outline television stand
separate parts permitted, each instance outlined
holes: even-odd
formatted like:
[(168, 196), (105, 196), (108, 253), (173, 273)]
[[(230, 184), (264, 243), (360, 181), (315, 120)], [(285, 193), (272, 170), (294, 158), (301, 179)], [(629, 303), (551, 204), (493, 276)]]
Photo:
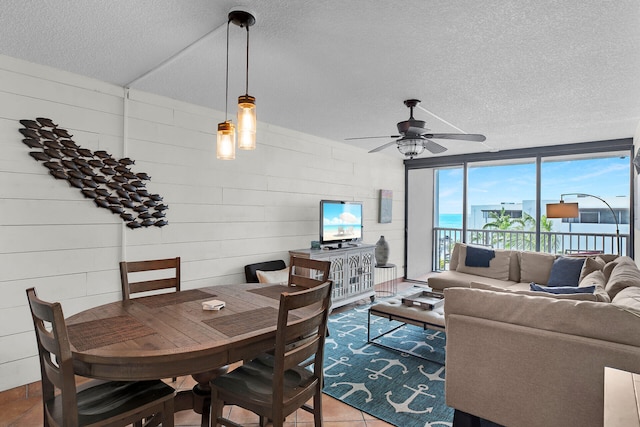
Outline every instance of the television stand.
[(317, 249), (301, 249), (289, 251), (290, 255), (298, 257), (330, 261), (331, 265), (329, 277), (333, 282), (332, 307), (336, 308), (367, 297), (373, 302), (375, 300), (374, 277), (375, 254), (374, 256), (375, 245), (360, 244), (360, 246), (352, 247), (333, 248), (329, 250)]

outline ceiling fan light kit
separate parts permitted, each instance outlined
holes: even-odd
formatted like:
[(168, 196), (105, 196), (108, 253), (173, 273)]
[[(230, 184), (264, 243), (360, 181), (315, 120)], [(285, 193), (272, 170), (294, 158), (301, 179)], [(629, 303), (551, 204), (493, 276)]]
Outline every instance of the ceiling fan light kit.
[(397, 128), (400, 135), (347, 138), (345, 140), (350, 140), (380, 138), (395, 138), (396, 140), (384, 144), (369, 151), (371, 153), (380, 151), (395, 143), (400, 153), (411, 159), (421, 154), (426, 150), (434, 154), (443, 153), (447, 148), (431, 140), (434, 139), (442, 139), (465, 140), (469, 141), (482, 142), (486, 140), (485, 135), (459, 133), (461, 134), (443, 133), (439, 134), (429, 133), (425, 122), (421, 120), (416, 120), (413, 116), (413, 109), (419, 105), (420, 100), (414, 99), (408, 99), (403, 102), (410, 110), (410, 116), (408, 120), (397, 123)]
[(238, 125), (238, 148), (245, 150), (252, 150), (256, 148), (256, 130), (257, 126), (255, 97), (248, 94), (249, 49), (249, 27), (255, 24), (255, 18), (251, 13), (241, 10), (231, 10), (228, 15), (226, 43), (226, 67), (225, 90), (225, 121), (218, 124), (216, 154), (218, 159), (225, 160), (231, 160), (235, 159), (235, 148), (236, 140), (235, 127), (232, 122), (228, 118), (228, 88), (229, 62), (228, 58), (229, 54), (229, 30), (230, 22), (242, 28), (246, 28), (247, 33), (246, 52), (246, 64), (245, 95), (238, 96), (238, 111), (237, 115)]

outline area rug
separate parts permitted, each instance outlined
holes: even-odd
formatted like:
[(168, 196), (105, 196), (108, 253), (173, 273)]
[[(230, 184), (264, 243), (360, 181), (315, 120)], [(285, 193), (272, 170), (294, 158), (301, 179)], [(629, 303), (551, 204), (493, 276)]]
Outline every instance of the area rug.
[[(359, 410), (399, 427), (421, 427), (452, 426), (453, 409), (445, 405), (444, 386), (444, 347), (446, 339), (444, 332), (425, 330), (419, 327), (407, 325), (385, 336), (383, 343), (403, 351), (395, 351), (367, 343), (367, 319), (369, 305), (362, 305), (348, 311), (331, 314), (329, 321), (329, 335), (326, 339), (324, 370), (325, 385), (323, 392)], [(383, 318), (372, 316), (372, 335), (391, 329), (400, 324)], [(420, 355), (433, 360), (439, 360), (441, 365), (415, 356)]]

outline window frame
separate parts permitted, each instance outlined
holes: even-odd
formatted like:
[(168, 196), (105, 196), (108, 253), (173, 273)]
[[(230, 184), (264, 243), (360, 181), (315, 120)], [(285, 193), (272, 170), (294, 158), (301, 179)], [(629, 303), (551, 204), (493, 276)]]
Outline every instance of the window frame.
[[(542, 159), (550, 157), (592, 154), (602, 153), (629, 152), (629, 214), (630, 218), (635, 218), (634, 208), (635, 204), (634, 177), (634, 166), (633, 162), (634, 154), (633, 138), (616, 139), (586, 142), (580, 143), (543, 146), (533, 148), (515, 149), (493, 152), (484, 152), (458, 155), (429, 157), (404, 160), (405, 170), (405, 194), (408, 194), (409, 171), (417, 169), (428, 169), (450, 167), (462, 167), (464, 175), (463, 204), (463, 209), (466, 213), (466, 181), (469, 164), (478, 162), (502, 160), (515, 160), (534, 157), (536, 165), (536, 211), (541, 212), (540, 176)], [(405, 197), (405, 217), (404, 264), (407, 265), (407, 245), (409, 229), (408, 218), (409, 201)], [(628, 255), (634, 258), (634, 226), (630, 223), (629, 232), (630, 244), (628, 250)], [(463, 217), (463, 228), (466, 229), (466, 225)], [(540, 233), (538, 228), (535, 233)]]

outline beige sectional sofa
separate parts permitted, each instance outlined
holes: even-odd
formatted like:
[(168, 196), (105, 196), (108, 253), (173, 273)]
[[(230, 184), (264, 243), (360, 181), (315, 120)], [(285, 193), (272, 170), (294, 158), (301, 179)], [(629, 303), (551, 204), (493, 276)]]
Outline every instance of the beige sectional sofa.
[(594, 293), (558, 295), (528, 290), (530, 282), (546, 285), (557, 257), (553, 255), (514, 251), (496, 251), (489, 267), (458, 267), (464, 259), (465, 245), (457, 245), (451, 260), (452, 270), (429, 279), (429, 283), (435, 290), (444, 290), (447, 343), (446, 368), (446, 404), (456, 409), (456, 420), (466, 422), (477, 417), (507, 426), (549, 426), (603, 426), (604, 366), (640, 373), (640, 270), (630, 257), (603, 256), (586, 258), (580, 271), (579, 286), (595, 286)]

